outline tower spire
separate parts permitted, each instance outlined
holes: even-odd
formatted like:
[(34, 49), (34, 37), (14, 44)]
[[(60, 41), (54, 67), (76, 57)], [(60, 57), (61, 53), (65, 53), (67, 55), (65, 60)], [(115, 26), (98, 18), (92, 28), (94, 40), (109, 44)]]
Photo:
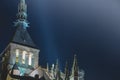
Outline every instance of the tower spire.
[(27, 46), (35, 48), (37, 48), (32, 39), (31, 38), (31, 37), (28, 32), (27, 30), (27, 27), (29, 27), (28, 23), (29, 24), (27, 20), (27, 6), (25, 0), (19, 0), (18, 7), (17, 20), (16, 19), (14, 26), (15, 24), (16, 30), (14, 36), (13, 34), (12, 42), (15, 43)]
[(18, 10), (17, 17), (17, 21), (15, 22), (15, 26), (21, 26), (25, 29), (30, 26), (28, 26), (27, 17), (27, 6), (25, 2), (25, 0), (20, 0), (19, 4), (18, 5)]
[(69, 74), (68, 63), (66, 61), (65, 72), (65, 80), (69, 80)]
[(75, 54), (74, 56), (74, 60), (72, 68), (72, 72), (71, 76), (75, 77), (74, 78), (74, 80), (78, 80), (78, 69), (77, 58)]
[(77, 63), (76, 53), (74, 56), (74, 60), (72, 69), (73, 71), (77, 69), (78, 68)]
[(59, 70), (59, 63), (57, 58), (56, 63), (55, 69), (56, 73), (56, 75)]
[(20, 2), (18, 6), (18, 12), (27, 12), (27, 6), (25, 2), (25, 0), (20, 0)]

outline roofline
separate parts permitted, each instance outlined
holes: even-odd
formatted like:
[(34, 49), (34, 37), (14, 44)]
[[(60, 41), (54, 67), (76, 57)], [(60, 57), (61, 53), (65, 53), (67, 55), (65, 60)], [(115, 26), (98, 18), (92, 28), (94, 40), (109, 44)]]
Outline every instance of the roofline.
[(20, 45), (32, 48), (39, 50), (41, 50), (37, 47), (32, 46), (25, 44), (20, 43), (12, 41), (11, 41), (11, 43), (19, 44)]

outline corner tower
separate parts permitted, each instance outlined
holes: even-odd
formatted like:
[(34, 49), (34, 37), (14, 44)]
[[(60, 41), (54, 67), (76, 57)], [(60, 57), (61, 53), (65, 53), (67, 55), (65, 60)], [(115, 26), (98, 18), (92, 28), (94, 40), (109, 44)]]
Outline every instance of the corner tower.
[(14, 64), (17, 64), (20, 71), (20, 75), (24, 75), (28, 74), (39, 66), (38, 64), (39, 58), (39, 51), (40, 51), (36, 46), (33, 41), (28, 32), (27, 29), (29, 27), (28, 23), (29, 24), (27, 20), (27, 6), (25, 2), (25, 0), (20, 0), (19, 5), (18, 3), (18, 8), (17, 19), (15, 23), (16, 30), (12, 39), (6, 48), (2, 53), (2, 67), (3, 73), (1, 74), (2, 76), (2, 80), (7, 80), (5, 79), (9, 80), (8, 75), (9, 71), (12, 69)]

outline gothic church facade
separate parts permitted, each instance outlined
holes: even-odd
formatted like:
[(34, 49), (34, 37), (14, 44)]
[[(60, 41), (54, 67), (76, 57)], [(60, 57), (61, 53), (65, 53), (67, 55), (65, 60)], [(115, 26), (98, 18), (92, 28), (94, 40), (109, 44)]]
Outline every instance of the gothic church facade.
[(84, 80), (84, 71), (79, 69), (77, 62), (76, 55), (74, 56), (73, 67), (72, 65), (72, 69), (70, 72), (68, 68), (69, 68), (67, 64), (66, 63), (65, 71), (63, 72), (61, 72), (59, 68), (59, 65), (58, 60), (55, 65), (53, 64), (49, 70), (49, 66), (45, 67), (47, 68), (43, 68), (38, 64), (39, 62), (39, 54), (40, 50), (37, 48), (29, 34), (27, 30), (28, 26), (29, 27), (27, 19), (27, 6), (25, 2), (25, 0), (20, 0), (19, 5), (18, 3), (18, 8), (17, 19), (15, 23), (16, 29), (16, 31), (12, 39), (8, 45), (1, 54), (2, 58), (1, 64), (3, 65), (1, 67), (0, 80), (20, 80), (22, 79), (17, 79), (9, 75), (13, 72), (13, 75), (22, 76), (29, 76), (34, 78), (37, 74), (39, 79), (48, 80)]

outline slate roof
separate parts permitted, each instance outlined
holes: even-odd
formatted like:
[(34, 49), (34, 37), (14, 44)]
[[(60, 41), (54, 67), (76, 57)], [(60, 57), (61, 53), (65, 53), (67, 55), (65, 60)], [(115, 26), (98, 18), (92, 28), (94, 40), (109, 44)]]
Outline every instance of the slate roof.
[(35, 48), (37, 48), (30, 36), (26, 28), (25, 30), (24, 27), (20, 26), (16, 28), (16, 32), (15, 32), (11, 42), (23, 45)]

